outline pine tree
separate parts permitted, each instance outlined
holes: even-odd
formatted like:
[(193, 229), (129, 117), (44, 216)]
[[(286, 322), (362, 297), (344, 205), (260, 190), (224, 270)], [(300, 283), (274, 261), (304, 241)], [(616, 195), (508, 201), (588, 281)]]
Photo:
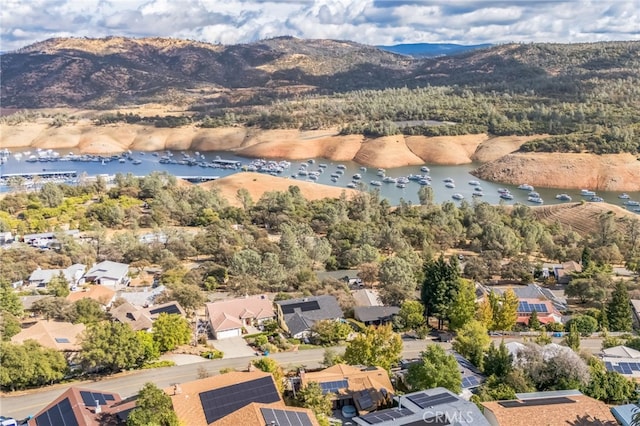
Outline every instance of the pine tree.
[(606, 313), (608, 326), (608, 330), (616, 332), (619, 331), (631, 331), (632, 325), (632, 314), (630, 304), (630, 300), (625, 283), (621, 281), (617, 283), (617, 284), (606, 307)]
[(530, 330), (538, 330), (541, 328), (541, 324), (539, 319), (538, 318), (537, 311), (534, 309), (531, 313), (528, 323), (528, 326)]
[(572, 323), (570, 327), (569, 332), (565, 338), (565, 344), (573, 350), (577, 352), (579, 350), (580, 342), (580, 335), (578, 331), (575, 323)]

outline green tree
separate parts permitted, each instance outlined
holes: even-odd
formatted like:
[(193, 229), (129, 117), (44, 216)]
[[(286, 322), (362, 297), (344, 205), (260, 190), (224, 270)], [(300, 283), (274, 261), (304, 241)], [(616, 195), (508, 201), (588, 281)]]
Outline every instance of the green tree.
[(399, 311), (398, 316), (401, 320), (405, 330), (414, 330), (418, 328), (424, 324), (424, 308), (422, 304), (416, 300), (405, 300), (402, 304)]
[(0, 387), (12, 391), (28, 387), (49, 385), (63, 379), (68, 371), (67, 363), (62, 353), (52, 349), (42, 347), (39, 343), (33, 340), (28, 340), (23, 344), (14, 344), (7, 342), (0, 343)]
[(484, 355), (489, 346), (491, 341), (486, 328), (478, 321), (472, 320), (459, 329), (452, 346), (455, 350), (481, 370), (483, 366)]
[(59, 274), (53, 277), (48, 284), (47, 287), (48, 292), (55, 297), (64, 297), (68, 296), (70, 292), (69, 283), (61, 271)]
[(587, 395), (593, 398), (603, 401), (608, 404), (624, 404), (635, 399), (635, 388), (634, 383), (615, 371), (607, 371), (602, 362), (594, 358), (590, 362), (590, 381), (581, 390)]
[(82, 350), (79, 358), (86, 370), (95, 369), (100, 371), (115, 372), (140, 366), (146, 361), (144, 350), (136, 334), (129, 325), (118, 322), (106, 321), (90, 325), (85, 332), (81, 341)]
[(143, 386), (138, 395), (135, 408), (129, 414), (127, 420), (127, 426), (147, 426), (151, 425), (164, 426), (177, 426), (180, 424), (172, 404), (171, 397), (161, 389), (154, 384), (149, 382)]
[(21, 317), (23, 313), (23, 306), (18, 295), (13, 288), (9, 282), (9, 281), (3, 278), (0, 278), (0, 312), (7, 312), (17, 317)]
[(493, 322), (493, 329), (503, 331), (511, 331), (517, 322), (517, 311), (519, 300), (515, 293), (512, 289), (507, 289), (494, 305), (496, 306), (492, 306), (494, 315)]
[(531, 330), (537, 331), (541, 329), (541, 323), (538, 317), (537, 311), (534, 309), (531, 313), (528, 323), (528, 328)]
[(440, 345), (433, 344), (427, 346), (426, 350), (421, 353), (420, 362), (410, 365), (405, 380), (408, 387), (412, 391), (416, 391), (440, 387), (444, 387), (456, 394), (461, 392), (462, 379), (458, 364), (455, 358), (452, 354), (447, 354)]
[(631, 331), (632, 323), (632, 316), (629, 297), (626, 285), (623, 281), (619, 281), (616, 286), (606, 307), (606, 312), (608, 325), (608, 329), (615, 332), (622, 331)]
[(4, 312), (0, 311), (0, 334), (2, 341), (10, 341), (12, 337), (19, 333), (21, 330), (21, 325), (20, 320), (9, 312)]
[(571, 328), (571, 326), (575, 324), (577, 331), (582, 335), (589, 335), (597, 331), (598, 327), (598, 323), (597, 319), (592, 316), (588, 315), (576, 315), (568, 321), (567, 327)]
[(339, 364), (344, 362), (342, 355), (338, 354), (335, 349), (331, 348), (326, 348), (324, 352), (323, 357), (322, 365), (326, 367), (330, 367), (334, 365)]
[(569, 328), (569, 331), (564, 340), (564, 343), (573, 350), (577, 352), (580, 346), (580, 334), (578, 331), (576, 323), (572, 323)]
[(391, 367), (400, 361), (403, 347), (401, 338), (398, 334), (393, 332), (390, 324), (375, 328), (370, 326), (348, 343), (345, 352), (344, 359), (347, 364), (353, 365), (378, 366), (390, 371)]
[(483, 371), (485, 375), (489, 376), (493, 375), (499, 378), (504, 378), (513, 370), (513, 357), (508, 350), (503, 339), (497, 349), (493, 342), (491, 344), (486, 352), (483, 364)]
[(322, 320), (314, 323), (311, 329), (311, 333), (310, 337), (313, 342), (318, 345), (331, 346), (347, 339), (349, 335), (353, 330), (349, 324), (340, 321), (328, 320)]
[(284, 382), (285, 378), (284, 372), (281, 366), (272, 358), (265, 357), (261, 357), (252, 361), (252, 365), (258, 369), (264, 372), (271, 373), (275, 382), (276, 386), (281, 394), (284, 392), (285, 388)]
[(381, 263), (378, 275), (380, 297), (383, 302), (388, 305), (399, 306), (407, 297), (411, 297), (416, 290), (417, 286), (416, 278), (414, 274), (411, 265), (403, 258), (397, 256), (393, 256), (386, 259)]
[(328, 393), (326, 395), (320, 386), (317, 382), (310, 382), (296, 393), (296, 401), (299, 406), (310, 409), (319, 418), (325, 417), (326, 419), (332, 415), (332, 395)]
[(102, 321), (106, 318), (106, 314), (101, 304), (97, 300), (89, 298), (84, 298), (78, 300), (72, 304), (70, 308), (73, 310), (73, 323), (82, 323), (86, 325)]
[(494, 330), (493, 325), (493, 317), (494, 317), (492, 304), (489, 299), (483, 299), (477, 306), (475, 314), (475, 319), (482, 323), (488, 330)]
[(470, 322), (474, 319), (476, 312), (476, 301), (475, 286), (473, 282), (463, 279), (459, 279), (457, 289), (453, 297), (452, 302), (448, 310), (449, 325), (451, 329), (456, 330), (462, 328), (466, 324)]
[(423, 270), (424, 275), (424, 279), (421, 290), (421, 299), (425, 307), (427, 319), (432, 316), (438, 317), (438, 328), (442, 328), (445, 319), (450, 305), (455, 293), (460, 275), (459, 265), (453, 256), (447, 263), (442, 255), (436, 260), (430, 260), (425, 262)]
[(193, 312), (205, 304), (205, 296), (201, 289), (195, 285), (185, 285), (179, 285), (172, 289), (170, 298), (176, 301), (188, 312)]
[(191, 340), (192, 334), (192, 329), (187, 319), (178, 314), (171, 314), (161, 313), (153, 324), (153, 340), (157, 343), (159, 350), (163, 353), (174, 349), (178, 346), (186, 344)]

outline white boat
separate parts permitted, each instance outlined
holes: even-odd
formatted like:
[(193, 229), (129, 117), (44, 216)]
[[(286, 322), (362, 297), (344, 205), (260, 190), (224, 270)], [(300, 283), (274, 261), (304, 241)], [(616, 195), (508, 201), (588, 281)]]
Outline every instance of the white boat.
[(602, 202), (605, 200), (601, 197), (597, 196), (593, 196), (587, 201), (594, 202)]
[(382, 168), (379, 168), (377, 171), (377, 175), (383, 177), (381, 176), (385, 176), (386, 172), (386, 170)]
[(422, 166), (420, 169), (420, 171), (427, 173), (431, 172), (430, 171), (430, 169), (426, 166)]
[(543, 199), (538, 196), (539, 197), (533, 196), (529, 196), (528, 199), (529, 202), (538, 203), (538, 204), (542, 204), (544, 203)]
[(500, 198), (502, 199), (509, 200), (513, 200), (513, 198), (514, 198), (512, 194), (508, 192), (504, 192), (500, 194)]
[(464, 199), (464, 196), (462, 194), (458, 193), (454, 193), (452, 196), (452, 198), (456, 200), (460, 200)]
[(555, 198), (561, 201), (572, 201), (572, 200), (571, 196), (565, 193), (560, 193), (562, 194), (557, 194)]
[(528, 195), (529, 197), (540, 198), (540, 194), (538, 192), (532, 191), (528, 193)]
[(382, 182), (378, 180), (372, 180), (370, 183), (371, 185), (376, 186), (381, 186), (382, 184)]
[(353, 174), (352, 179), (356, 180), (360, 180), (362, 178), (361, 174), (358, 173), (354, 175)]
[(353, 182), (349, 182), (346, 186), (349, 188), (355, 188), (357, 187), (357, 183)]
[(396, 187), (399, 188), (404, 188), (406, 187), (406, 183), (398, 182), (397, 184), (396, 182)]
[(534, 191), (534, 187), (533, 186), (529, 184), (524, 183), (520, 185), (519, 184), (518, 189), (522, 190), (533, 191)]
[(483, 190), (480, 186), (476, 186), (474, 189), (474, 192), (483, 192)]
[(397, 179), (392, 177), (387, 176), (383, 178), (383, 182), (388, 183), (397, 183)]
[(430, 181), (427, 179), (423, 178), (418, 181), (418, 183), (421, 185), (430, 185)]
[(454, 179), (450, 178), (445, 178), (443, 181), (443, 182), (448, 183), (454, 183)]
[(477, 197), (485, 196), (483, 195), (485, 194), (481, 191), (474, 191), (472, 194), (472, 196)]
[(476, 180), (472, 180), (467, 183), (470, 185), (475, 186), (479, 186), (480, 184), (480, 182)]
[(628, 206), (640, 206), (640, 201), (629, 200), (624, 203), (624, 204)]
[(630, 197), (627, 193), (623, 193), (619, 195), (618, 198), (623, 199), (629, 199)]
[(455, 184), (452, 182), (448, 182), (444, 184), (446, 185), (445, 186), (448, 188), (455, 188)]
[(581, 189), (580, 195), (587, 197), (592, 197), (596, 195), (596, 192), (591, 190), (585, 189)]

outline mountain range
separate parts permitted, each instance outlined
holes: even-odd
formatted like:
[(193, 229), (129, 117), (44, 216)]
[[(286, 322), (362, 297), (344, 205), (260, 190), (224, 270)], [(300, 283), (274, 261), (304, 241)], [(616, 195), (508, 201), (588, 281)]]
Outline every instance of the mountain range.
[(424, 58), (415, 52), (428, 52), (427, 46), (396, 47), (395, 51), (414, 52), (415, 57), (388, 51), (384, 48), (337, 40), (309, 40), (290, 37), (279, 37), (247, 44), (221, 45), (180, 39), (107, 37), (99, 39), (85, 38), (58, 38), (46, 40), (3, 55), (0, 65), (1, 90), (0, 101), (3, 107), (24, 108), (60, 107), (107, 108), (151, 102), (191, 105), (200, 102), (222, 105), (259, 104), (304, 93), (331, 94), (353, 90), (434, 85), (463, 86), (476, 90), (521, 92), (529, 90), (545, 96), (584, 96), (585, 90), (593, 90), (599, 79), (637, 79), (640, 74), (640, 42), (619, 42), (576, 44), (508, 44), (485, 47), (481, 46), (453, 55)]

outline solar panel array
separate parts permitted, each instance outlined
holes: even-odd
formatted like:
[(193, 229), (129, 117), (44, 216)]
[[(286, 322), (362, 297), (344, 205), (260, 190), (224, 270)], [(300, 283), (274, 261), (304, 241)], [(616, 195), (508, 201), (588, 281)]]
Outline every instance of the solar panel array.
[(476, 376), (466, 376), (468, 377), (463, 377), (462, 382), (462, 388), (467, 389), (478, 387), (482, 382), (480, 378)]
[(499, 401), (498, 404), (506, 408), (523, 407), (533, 406), (550, 405), (564, 404), (571, 403), (575, 403), (576, 401), (566, 397), (551, 397), (549, 398), (539, 398), (527, 400), (521, 400)]
[(153, 309), (149, 311), (151, 315), (154, 315), (162, 313), (171, 314), (181, 314), (180, 310), (178, 308), (174, 303), (170, 305)]
[(82, 399), (85, 406), (93, 407), (96, 405), (96, 401), (98, 401), (99, 405), (108, 405), (107, 401), (114, 401), (115, 399), (112, 394), (107, 394), (85, 391), (80, 391), (80, 395)]
[(615, 364), (609, 362), (605, 362), (605, 366), (608, 371), (615, 371), (621, 374), (630, 375), (634, 374), (634, 372), (640, 372), (640, 362), (619, 362)]
[(406, 398), (413, 403), (422, 409), (456, 401), (459, 399), (451, 394), (445, 393), (441, 393), (433, 395), (428, 394), (423, 392), (418, 394), (408, 395)]
[(296, 303), (286, 304), (281, 306), (283, 314), (289, 314), (293, 313), (296, 308), (298, 308), (303, 312), (319, 310), (320, 308), (318, 301), (305, 301)]
[(200, 400), (206, 417), (207, 425), (253, 402), (267, 403), (271, 403), (280, 401), (280, 396), (271, 376), (266, 376), (261, 378), (208, 391), (199, 394)]
[(278, 409), (266, 408), (262, 407), (260, 410), (266, 425), (289, 426), (313, 426), (313, 424), (307, 413), (295, 411), (282, 410)]
[(338, 391), (342, 389), (348, 388), (348, 381), (346, 380), (341, 380), (337, 381), (325, 382), (319, 383), (319, 384), (324, 394), (329, 393), (333, 393)]
[(529, 303), (526, 301), (521, 301), (519, 302), (518, 311), (520, 313), (530, 313), (534, 311), (543, 313), (547, 313), (548, 312), (546, 304), (542, 303)]
[(68, 338), (64, 338), (64, 337), (62, 338), (55, 338), (56, 343), (70, 343), (70, 340)]
[(373, 406), (373, 401), (369, 392), (365, 391), (360, 394), (361, 395), (358, 399), (358, 403), (361, 409), (365, 410)]
[(415, 414), (410, 410), (406, 408), (393, 408), (391, 409), (383, 410), (370, 413), (359, 417), (362, 420), (371, 425), (395, 420)]
[(68, 398), (66, 398), (40, 415), (36, 419), (36, 426), (80, 426), (73, 411), (71, 404)]

